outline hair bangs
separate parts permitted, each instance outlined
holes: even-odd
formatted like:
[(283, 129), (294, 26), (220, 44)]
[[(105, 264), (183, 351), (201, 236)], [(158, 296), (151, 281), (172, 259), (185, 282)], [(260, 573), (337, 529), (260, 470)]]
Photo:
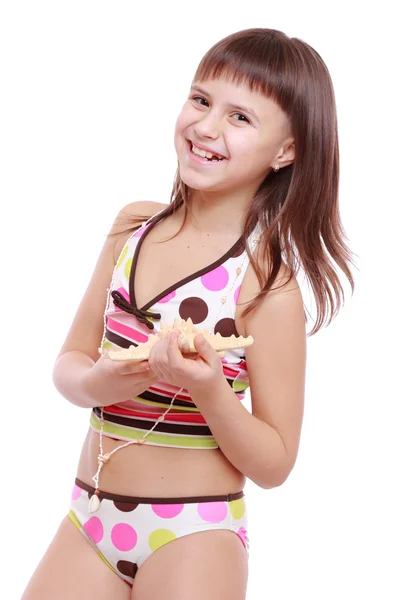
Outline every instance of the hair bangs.
[(272, 30), (268, 33), (264, 30), (250, 29), (231, 35), (217, 43), (205, 54), (196, 71), (194, 81), (203, 81), (224, 78), (237, 85), (246, 85), (253, 92), (260, 93), (278, 103), (286, 113), (292, 102), (295, 84), (293, 69), (293, 58), (290, 38), (283, 33)]

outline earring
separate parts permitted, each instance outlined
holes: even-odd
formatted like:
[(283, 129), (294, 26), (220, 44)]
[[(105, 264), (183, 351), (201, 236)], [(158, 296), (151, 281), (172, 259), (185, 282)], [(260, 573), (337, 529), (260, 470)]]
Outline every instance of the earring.
[(280, 167), (281, 166), (277, 165), (272, 169), (276, 172), (278, 172), (280, 168)]

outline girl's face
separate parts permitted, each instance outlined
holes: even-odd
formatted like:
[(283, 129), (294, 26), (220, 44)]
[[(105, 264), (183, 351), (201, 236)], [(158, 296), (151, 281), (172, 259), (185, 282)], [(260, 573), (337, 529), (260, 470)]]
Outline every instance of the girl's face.
[(275, 101), (249, 89), (246, 85), (236, 85), (225, 78), (193, 83), (189, 95), (177, 120), (175, 130), (175, 147), (178, 158), (181, 179), (190, 187), (197, 190), (215, 192), (226, 192), (230, 190), (253, 195), (272, 168), (278, 165), (282, 168), (294, 161), (294, 143), (288, 118)]

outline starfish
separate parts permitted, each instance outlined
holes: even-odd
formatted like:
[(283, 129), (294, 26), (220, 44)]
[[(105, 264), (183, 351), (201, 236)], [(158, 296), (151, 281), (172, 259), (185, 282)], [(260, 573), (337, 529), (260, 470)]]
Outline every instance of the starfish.
[(173, 324), (161, 323), (160, 330), (157, 334), (150, 335), (147, 341), (136, 346), (131, 345), (128, 349), (117, 350), (108, 352), (109, 358), (116, 361), (132, 360), (137, 361), (148, 360), (151, 349), (158, 340), (168, 336), (170, 332), (179, 331), (178, 345), (182, 353), (185, 357), (195, 356), (197, 353), (194, 343), (194, 337), (201, 333), (222, 358), (225, 354), (226, 350), (245, 348), (251, 345), (254, 341), (252, 336), (245, 337), (232, 335), (229, 337), (222, 336), (220, 333), (212, 334), (206, 329), (201, 329), (194, 326), (193, 321), (189, 318), (187, 321), (176, 318)]

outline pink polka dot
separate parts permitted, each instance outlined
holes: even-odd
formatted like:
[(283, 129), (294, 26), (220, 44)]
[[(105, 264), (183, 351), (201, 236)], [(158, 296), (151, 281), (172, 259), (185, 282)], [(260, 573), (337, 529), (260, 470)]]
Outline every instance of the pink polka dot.
[(234, 301), (236, 305), (237, 303), (241, 287), (241, 285), (239, 285), (235, 291), (234, 294)]
[(229, 274), (226, 268), (221, 265), (215, 269), (205, 274), (201, 277), (201, 281), (205, 288), (211, 291), (219, 291), (225, 288), (228, 282), (229, 278)]
[(218, 523), (222, 521), (226, 518), (228, 512), (228, 508), (226, 502), (206, 502), (202, 503), (199, 503), (197, 508), (199, 516), (205, 521), (213, 523)]
[(80, 497), (82, 490), (76, 485), (74, 485), (72, 492), (72, 500), (76, 500)]
[(151, 506), (155, 514), (163, 518), (172, 518), (176, 516), (182, 512), (184, 505), (182, 504), (155, 504)]
[(112, 528), (111, 535), (112, 542), (117, 549), (123, 551), (128, 551), (134, 548), (137, 542), (137, 534), (135, 530), (129, 525), (124, 523), (119, 523)]
[(247, 530), (245, 528), (241, 527), (237, 532), (237, 533), (246, 549), (248, 542)]
[(140, 238), (146, 230), (148, 226), (144, 226), (135, 233), (133, 237), (136, 238)]
[(95, 543), (99, 543), (102, 539), (104, 533), (102, 523), (98, 517), (91, 517), (84, 525), (83, 527), (88, 534)]
[(165, 303), (173, 299), (176, 295), (176, 291), (173, 291), (171, 292), (159, 300), (157, 301), (160, 303)]

